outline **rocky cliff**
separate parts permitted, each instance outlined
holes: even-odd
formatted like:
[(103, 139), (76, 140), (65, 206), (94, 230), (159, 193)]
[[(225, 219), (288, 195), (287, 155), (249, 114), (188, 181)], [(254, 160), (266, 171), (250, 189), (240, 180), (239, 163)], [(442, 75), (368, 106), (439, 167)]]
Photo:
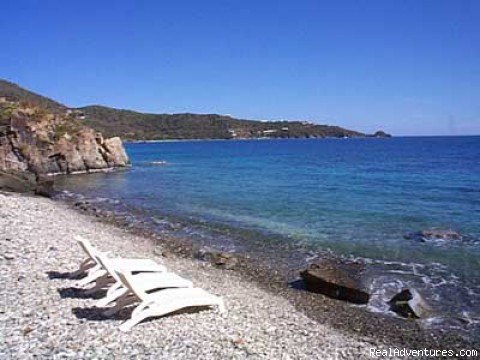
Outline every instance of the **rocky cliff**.
[(28, 173), (37, 175), (48, 174), (69, 174), (85, 172), (92, 172), (101, 170), (127, 166), (130, 162), (123, 147), (121, 139), (117, 137), (106, 139), (99, 133), (81, 123), (81, 116), (78, 112), (67, 109), (63, 112), (54, 112), (38, 106), (0, 99), (0, 171), (11, 173)]

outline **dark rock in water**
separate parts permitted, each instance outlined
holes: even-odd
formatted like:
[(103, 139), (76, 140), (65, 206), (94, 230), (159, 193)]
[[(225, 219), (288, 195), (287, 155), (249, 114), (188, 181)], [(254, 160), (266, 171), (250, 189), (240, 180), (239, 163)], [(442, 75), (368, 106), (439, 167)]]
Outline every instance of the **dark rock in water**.
[(333, 298), (359, 304), (365, 304), (369, 302), (370, 295), (364, 288), (361, 280), (361, 276), (365, 268), (364, 263), (354, 262), (347, 262), (338, 260), (324, 259), (317, 263), (310, 264), (308, 268), (302, 271), (300, 274), (306, 285), (306, 289), (313, 292), (320, 293)]
[(74, 206), (78, 208), (83, 211), (91, 211), (92, 207), (90, 203), (87, 201), (78, 201), (74, 203)]
[(397, 294), (389, 301), (390, 309), (398, 314), (403, 317), (408, 318), (424, 318), (429, 317), (432, 311), (430, 307), (416, 290), (412, 289), (404, 289), (399, 293)]
[(442, 241), (462, 240), (464, 236), (459, 233), (452, 230), (450, 230), (428, 229), (430, 230), (425, 230), (413, 233), (407, 234), (404, 237), (409, 240), (415, 240), (423, 242), (443, 240)]
[(196, 252), (195, 257), (200, 260), (205, 261), (212, 263), (216, 267), (224, 269), (229, 270), (233, 269), (238, 263), (238, 258), (233, 253), (223, 252), (216, 251), (209, 248), (202, 248)]
[(388, 138), (392, 137), (392, 135), (385, 132), (381, 130), (377, 131), (372, 135), (372, 137), (381, 138)]

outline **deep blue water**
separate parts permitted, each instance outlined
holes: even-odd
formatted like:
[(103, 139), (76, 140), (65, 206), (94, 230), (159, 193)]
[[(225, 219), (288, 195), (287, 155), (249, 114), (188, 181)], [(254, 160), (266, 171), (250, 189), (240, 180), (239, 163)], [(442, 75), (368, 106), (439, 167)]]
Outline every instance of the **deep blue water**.
[[(480, 256), (480, 137), (411, 137), (386, 139), (334, 139), (170, 142), (126, 145), (134, 167), (128, 171), (75, 177), (64, 180), (63, 187), (86, 195), (114, 199), (143, 210), (161, 222), (174, 218), (192, 225), (182, 233), (200, 238), (216, 237), (217, 241), (238, 250), (243, 250), (242, 236), (249, 237), (248, 244), (259, 242), (288, 243), (306, 249), (312, 254), (319, 250), (329, 250), (336, 254), (363, 258), (374, 263), (381, 263), (371, 287), (405, 286), (411, 285), (421, 289), (427, 298), (452, 316), (461, 316), (474, 319), (480, 317)], [(431, 228), (452, 229), (465, 235), (467, 240), (450, 243), (424, 243), (404, 238), (404, 234)], [(167, 165), (153, 165), (153, 161), (166, 161)], [(383, 307), (372, 304), (372, 310)]]

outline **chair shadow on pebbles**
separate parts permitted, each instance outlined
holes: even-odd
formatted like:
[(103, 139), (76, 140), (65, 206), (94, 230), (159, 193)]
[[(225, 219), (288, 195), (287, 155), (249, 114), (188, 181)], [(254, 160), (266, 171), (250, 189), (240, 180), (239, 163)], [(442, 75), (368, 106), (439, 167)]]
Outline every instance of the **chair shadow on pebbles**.
[(104, 297), (106, 293), (106, 290), (101, 290), (97, 291), (94, 293), (88, 293), (88, 289), (84, 289), (73, 287), (66, 287), (68, 288), (63, 288), (57, 289), (57, 290), (59, 294), (62, 299), (72, 298), (87, 299), (100, 299)]
[(50, 271), (45, 272), (50, 280), (60, 279), (64, 279), (77, 280), (82, 278), (86, 276), (85, 275), (79, 274), (78, 275), (73, 272), (66, 272)]
[[(112, 316), (108, 316), (103, 313), (109, 308), (87, 307), (77, 307), (72, 309), (73, 314), (79, 319), (84, 319), (90, 321), (124, 321), (130, 319), (132, 313), (135, 308), (135, 304), (132, 306), (128, 306), (123, 309)], [(197, 307), (192, 307), (181, 309), (177, 311), (161, 316), (157, 316), (148, 318), (142, 321), (142, 323), (148, 323), (157, 320), (161, 318), (165, 318), (172, 317), (177, 315), (203, 312), (208, 310), (208, 306), (201, 306)]]
[[(76, 307), (72, 309), (73, 314), (79, 319), (84, 319), (90, 321), (96, 321), (119, 320), (125, 320), (129, 317), (124, 315), (124, 311), (118, 313), (116, 317), (112, 318), (105, 315), (102, 313), (106, 310), (102, 308), (92, 307)], [(130, 312), (132, 311), (127, 311)]]

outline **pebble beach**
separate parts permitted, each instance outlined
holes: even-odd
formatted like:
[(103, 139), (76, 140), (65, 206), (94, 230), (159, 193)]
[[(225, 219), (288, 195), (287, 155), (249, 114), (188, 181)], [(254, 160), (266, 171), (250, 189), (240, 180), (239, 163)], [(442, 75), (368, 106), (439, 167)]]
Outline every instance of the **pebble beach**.
[[(153, 253), (151, 240), (133, 235), (125, 230), (96, 220), (90, 216), (80, 214), (66, 205), (49, 199), (8, 193), (0, 193), (0, 279), (1, 283), (0, 304), (0, 357), (7, 359), (48, 358), (98, 358), (102, 359), (125, 358), (185, 359), (301, 359), (370, 358), (368, 352), (371, 347), (386, 346), (371, 339), (345, 333), (311, 319), (298, 310), (286, 299), (264, 290), (235, 273), (217, 269), (206, 263), (174, 256), (164, 258)], [(109, 250), (116, 256), (149, 258), (166, 265), (168, 269), (193, 281), (196, 286), (223, 297), (227, 308), (227, 314), (221, 314), (214, 310), (184, 312), (156, 319), (146, 320), (126, 334), (117, 328), (129, 315), (128, 308), (113, 319), (104, 317), (94, 305), (95, 299), (84, 295), (82, 291), (72, 287), (74, 280), (68, 278), (69, 272), (76, 270), (84, 255), (73, 239), (75, 235), (82, 235), (103, 250)]]

